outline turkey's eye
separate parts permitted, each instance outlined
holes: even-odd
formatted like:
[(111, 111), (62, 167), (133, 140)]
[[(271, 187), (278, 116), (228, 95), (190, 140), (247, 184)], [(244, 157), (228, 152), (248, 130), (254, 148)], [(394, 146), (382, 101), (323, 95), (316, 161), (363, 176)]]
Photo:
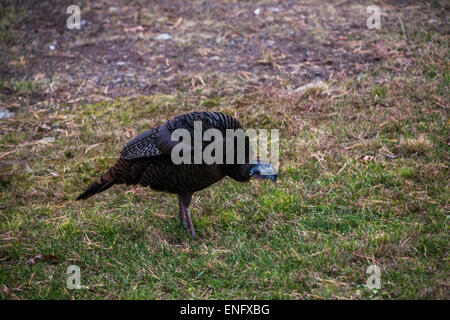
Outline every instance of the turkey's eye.
[(249, 175), (251, 177), (255, 175), (255, 173), (258, 173), (254, 171), (257, 171), (255, 169), (257, 168), (252, 168), (251, 170), (250, 168)]

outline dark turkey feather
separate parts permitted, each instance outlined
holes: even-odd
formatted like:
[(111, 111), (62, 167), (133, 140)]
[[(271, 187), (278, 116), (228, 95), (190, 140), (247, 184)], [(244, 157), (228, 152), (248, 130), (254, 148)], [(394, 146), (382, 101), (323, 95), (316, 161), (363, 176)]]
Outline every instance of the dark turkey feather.
[(92, 183), (85, 191), (76, 198), (76, 200), (86, 199), (90, 197), (95, 194), (99, 193), (109, 188), (114, 185), (114, 181), (101, 181), (101, 178), (100, 181)]
[(157, 129), (152, 129), (140, 134), (130, 141), (126, 145), (121, 152), (120, 158), (129, 160), (139, 158), (156, 156), (161, 155), (161, 151), (157, 147), (155, 142), (156, 140)]
[[(192, 235), (195, 235), (189, 211), (190, 200), (194, 192), (201, 190), (228, 176), (238, 181), (244, 182), (249, 181), (254, 174), (257, 178), (260, 164), (250, 164), (249, 159), (251, 148), (247, 137), (245, 141), (245, 148), (246, 162), (242, 164), (221, 164), (217, 163), (209, 164), (202, 163), (198, 164), (173, 164), (171, 157), (172, 150), (180, 141), (172, 141), (172, 133), (178, 129), (186, 129), (193, 138), (194, 136), (195, 121), (200, 121), (203, 133), (209, 129), (218, 129), (225, 138), (227, 129), (242, 129), (240, 123), (231, 116), (218, 112), (193, 112), (176, 117), (164, 124), (140, 134), (127, 143), (121, 152), (119, 160), (95, 182), (90, 185), (83, 193), (78, 196), (77, 200), (86, 199), (93, 195), (106, 190), (115, 184), (125, 184), (130, 185), (137, 184), (150, 187), (155, 190), (178, 194), (179, 198), (181, 223), (186, 216)], [(275, 171), (270, 179), (276, 181), (277, 175)], [(212, 142), (202, 142), (202, 149)]]

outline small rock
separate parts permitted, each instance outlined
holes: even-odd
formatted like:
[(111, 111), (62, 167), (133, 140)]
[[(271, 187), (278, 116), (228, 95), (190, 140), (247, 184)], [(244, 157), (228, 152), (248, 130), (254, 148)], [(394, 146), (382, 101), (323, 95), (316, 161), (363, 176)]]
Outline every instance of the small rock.
[(40, 125), (38, 128), (38, 131), (51, 131), (51, 128), (49, 124), (42, 124), (44, 125)]
[(262, 9), (258, 8), (254, 10), (254, 14), (257, 15), (259, 15), (261, 11), (261, 10)]
[(11, 110), (5, 109), (0, 109), (0, 120), (7, 119), (11, 118), (12, 117), (16, 114), (15, 113), (10, 111)]
[(155, 37), (156, 40), (168, 40), (172, 39), (172, 36), (168, 34), (164, 33), (162, 34), (161, 34)]
[(282, 10), (282, 9), (275, 7), (269, 7), (271, 8), (267, 8), (267, 10), (273, 13), (281, 12)]
[(54, 137), (45, 137), (43, 138), (38, 141), (43, 142), (45, 143), (46, 142), (53, 142), (57, 139)]
[(121, 66), (125, 65), (126, 63), (127, 62), (119, 61), (116, 63), (116, 65)]

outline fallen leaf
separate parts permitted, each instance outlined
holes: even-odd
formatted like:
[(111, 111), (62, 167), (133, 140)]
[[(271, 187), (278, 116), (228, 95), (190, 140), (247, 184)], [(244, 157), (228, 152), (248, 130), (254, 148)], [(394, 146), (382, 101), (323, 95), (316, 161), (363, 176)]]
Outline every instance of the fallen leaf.
[(359, 159), (361, 162), (366, 163), (373, 161), (375, 158), (374, 156), (366, 155), (362, 156)]

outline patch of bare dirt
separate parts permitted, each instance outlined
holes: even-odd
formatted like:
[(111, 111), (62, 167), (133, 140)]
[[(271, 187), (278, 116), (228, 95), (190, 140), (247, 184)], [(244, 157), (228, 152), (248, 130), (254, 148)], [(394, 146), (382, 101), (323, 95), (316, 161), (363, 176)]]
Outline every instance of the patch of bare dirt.
[[(334, 4), (324, 1), (241, 2), (237, 1), (156, 1), (81, 1), (81, 30), (69, 30), (66, 26), (67, 8), (73, 1), (16, 1), (14, 7), (23, 13), (13, 27), (14, 37), (6, 48), (2, 46), (3, 56), (0, 66), (0, 80), (7, 81), (12, 78), (48, 82), (46, 89), (36, 93), (28, 102), (37, 106), (46, 104), (49, 99), (58, 104), (64, 102), (84, 102), (137, 94), (169, 93), (186, 92), (208, 83), (215, 86), (214, 92), (218, 95), (231, 93), (219, 80), (240, 79), (239, 86), (234, 87), (233, 93), (274, 85), (290, 88), (296, 88), (315, 79), (325, 80), (333, 74), (357, 74), (367, 72), (380, 57), (378, 47), (367, 39), (366, 20), (368, 16), (365, 1), (338, 1)], [(396, 28), (401, 35), (401, 25), (396, 16), (383, 16), (383, 28)], [(408, 7), (415, 5), (410, 1), (383, 3), (385, 9), (395, 10), (402, 8), (405, 15)], [(5, 98), (14, 93), (5, 91)]]

